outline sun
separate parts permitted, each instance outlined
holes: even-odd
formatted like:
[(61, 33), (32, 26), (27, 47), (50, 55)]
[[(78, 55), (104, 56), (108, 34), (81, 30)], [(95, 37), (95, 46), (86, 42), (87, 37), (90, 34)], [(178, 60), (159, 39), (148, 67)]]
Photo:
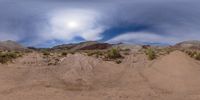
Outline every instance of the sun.
[(77, 29), (79, 27), (79, 23), (75, 21), (71, 21), (67, 22), (67, 27), (71, 29)]

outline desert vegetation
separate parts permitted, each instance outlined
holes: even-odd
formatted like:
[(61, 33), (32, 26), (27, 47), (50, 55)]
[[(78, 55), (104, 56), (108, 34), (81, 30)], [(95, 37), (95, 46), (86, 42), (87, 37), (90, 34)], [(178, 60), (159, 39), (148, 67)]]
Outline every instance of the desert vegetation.
[(10, 62), (19, 57), (22, 57), (23, 54), (21, 52), (13, 51), (4, 51), (6, 52), (1, 51), (0, 54), (0, 63), (4, 64)]
[(49, 51), (45, 50), (43, 51), (42, 52), (44, 56), (49, 56), (51, 53)]
[(156, 57), (156, 53), (154, 49), (150, 48), (149, 48), (145, 50), (145, 54), (146, 54), (149, 60), (154, 60)]
[(120, 50), (119, 48), (113, 48), (107, 51), (105, 56), (104, 59), (116, 62), (118, 64), (119, 64), (123, 61), (121, 61), (124, 57), (121, 55)]
[(152, 46), (143, 46), (143, 47), (140, 51), (140, 52), (144, 52), (145, 54), (146, 56), (147, 54), (147, 58), (150, 60), (153, 60), (159, 57), (168, 55), (172, 52), (177, 50), (181, 51), (179, 49), (172, 47), (168, 46), (170, 47), (166, 47)]
[(65, 52), (61, 52), (63, 53), (60, 55), (65, 56), (69, 53)]
[(184, 52), (190, 56), (191, 57), (197, 60), (200, 60), (200, 51), (196, 50), (185, 50)]
[(104, 51), (92, 50), (94, 51), (89, 50), (91, 51), (86, 51), (87, 55), (90, 56), (96, 56), (98, 59), (98, 57), (102, 57), (103, 56), (105, 52)]
[(112, 59), (114, 59), (123, 58), (121, 54), (120, 55), (120, 50), (117, 48), (113, 48), (107, 52), (107, 58)]
[(123, 63), (121, 62), (123, 61), (119, 60), (114, 61), (118, 64)]
[(108, 50), (92, 50), (86, 51), (84, 52), (88, 55), (86, 56), (92, 56), (97, 58), (101, 58), (106, 61), (113, 61), (117, 63), (118, 64), (119, 64), (123, 61), (120, 60), (123, 58), (125, 58), (121, 55), (120, 50), (119, 48), (112, 48)]
[(157, 55), (167, 55), (172, 52), (176, 50), (177, 50), (177, 49), (170, 47), (163, 47), (165, 48), (157, 49), (156, 48), (156, 52), (159, 54)]
[(120, 51), (121, 51), (123, 55), (129, 55), (131, 50), (128, 48), (124, 48), (126, 49), (120, 49)]

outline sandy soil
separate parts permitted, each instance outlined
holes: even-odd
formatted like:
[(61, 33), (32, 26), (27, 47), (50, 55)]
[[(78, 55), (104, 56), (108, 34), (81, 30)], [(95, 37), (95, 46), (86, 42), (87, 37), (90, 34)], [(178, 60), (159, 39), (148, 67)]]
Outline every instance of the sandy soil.
[(1, 100), (200, 100), (200, 63), (192, 59), (180, 51), (176, 51), (157, 59), (153, 61), (147, 61), (145, 54), (139, 54), (134, 52), (127, 56), (125, 58), (121, 64), (116, 64), (113, 62), (104, 61), (92, 57), (88, 57), (81, 54), (69, 55), (65, 57), (61, 58), (59, 64), (55, 66), (54, 65), (48, 66), (47, 61), (43, 58), (41, 54), (35, 53), (29, 54), (23, 57), (16, 60), (13, 64), (5, 65), (0, 65), (0, 96)]

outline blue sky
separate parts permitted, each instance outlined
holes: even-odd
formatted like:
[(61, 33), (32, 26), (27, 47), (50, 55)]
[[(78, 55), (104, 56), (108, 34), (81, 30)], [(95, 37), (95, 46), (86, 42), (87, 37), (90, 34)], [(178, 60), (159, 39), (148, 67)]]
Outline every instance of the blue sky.
[(71, 43), (85, 41), (99, 41), (113, 43), (117, 43), (121, 42), (133, 44), (136, 43), (143, 44), (174, 44), (178, 42), (189, 40), (200, 40), (200, 2), (197, 0), (0, 0), (0, 40), (13, 40), (21, 43), (27, 46), (46, 47), (50, 47), (58, 44)]

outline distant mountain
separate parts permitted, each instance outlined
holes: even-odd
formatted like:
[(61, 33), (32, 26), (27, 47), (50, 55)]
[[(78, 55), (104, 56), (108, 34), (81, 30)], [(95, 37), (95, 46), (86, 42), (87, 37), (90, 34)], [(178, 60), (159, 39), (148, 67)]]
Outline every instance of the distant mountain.
[(56, 46), (51, 49), (69, 50), (99, 50), (106, 49), (113, 46), (111, 45), (113, 44), (103, 43), (102, 43), (94, 41), (86, 41), (88, 42), (84, 42), (73, 44), (65, 44)]
[(0, 41), (0, 50), (22, 50), (27, 49), (18, 43), (10, 40), (9, 40), (7, 41)]
[(187, 41), (181, 42), (175, 45), (175, 47), (187, 48), (194, 49), (200, 49), (200, 41), (196, 40), (190, 40), (192, 41)]

